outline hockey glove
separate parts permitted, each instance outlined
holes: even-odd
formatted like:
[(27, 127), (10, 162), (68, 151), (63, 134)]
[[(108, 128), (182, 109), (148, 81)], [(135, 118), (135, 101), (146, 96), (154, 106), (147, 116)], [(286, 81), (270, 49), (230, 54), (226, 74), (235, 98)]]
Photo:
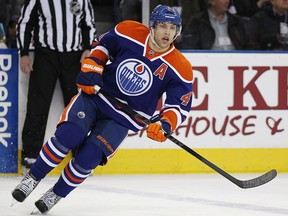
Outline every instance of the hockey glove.
[(171, 127), (170, 123), (166, 120), (160, 117), (163, 117), (159, 115), (155, 115), (157, 116), (152, 117), (151, 123), (149, 125), (147, 129), (147, 137), (159, 142), (162, 142), (166, 140), (166, 136), (165, 135), (169, 134), (171, 131)]
[(89, 94), (93, 94), (95, 93), (94, 86), (95, 85), (102, 87), (103, 86), (102, 79), (102, 75), (104, 67), (96, 62), (95, 59), (88, 57), (82, 61), (81, 70), (76, 79), (76, 83), (78, 87), (78, 88), (82, 89), (85, 93)]

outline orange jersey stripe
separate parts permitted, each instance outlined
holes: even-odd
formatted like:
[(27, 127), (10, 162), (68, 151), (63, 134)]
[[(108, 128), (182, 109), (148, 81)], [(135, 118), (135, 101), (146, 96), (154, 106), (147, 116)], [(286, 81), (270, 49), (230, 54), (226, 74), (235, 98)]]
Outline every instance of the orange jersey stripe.
[(121, 34), (125, 35), (125, 37), (129, 37), (143, 44), (145, 44), (145, 41), (150, 32), (149, 28), (148, 28), (144, 25), (140, 23), (135, 21), (128, 20), (122, 22), (116, 26), (116, 30)]
[(98, 49), (95, 49), (95, 51), (94, 49), (90, 55), (90, 57), (94, 57), (98, 59), (99, 61), (100, 59), (101, 65), (105, 65), (108, 60), (108, 56), (102, 51)]
[(174, 131), (176, 129), (177, 123), (177, 114), (176, 116), (175, 112), (169, 110), (167, 111), (164, 113), (163, 112), (163, 117), (161, 119), (167, 120), (170, 123), (171, 127), (171, 131)]
[(66, 121), (66, 118), (67, 120), (69, 110), (76, 99), (79, 95), (81, 93), (79, 93), (73, 97), (72, 98), (68, 105), (66, 107), (61, 115), (59, 122), (58, 121), (57, 126)]
[[(174, 50), (167, 55), (165, 55), (166, 51), (163, 53), (155, 53), (153, 57), (154, 59), (156, 54), (160, 56), (160, 55), (164, 54), (163, 59), (167, 62), (169, 62), (172, 67), (174, 67), (182, 78), (191, 83), (193, 79), (193, 75), (191, 63), (187, 60), (179, 50), (175, 49), (173, 44), (170, 49), (174, 48), (174, 49)], [(133, 21), (128, 20), (122, 22), (116, 26), (116, 30), (125, 37), (129, 37), (130, 39), (135, 40), (139, 42), (144, 45), (148, 35), (150, 34), (150, 30), (144, 25), (140, 23)], [(150, 51), (148, 46), (146, 52), (145, 56), (149, 59), (153, 59), (146, 53)]]
[(177, 50), (175, 48), (174, 51), (169, 54), (164, 56), (163, 59), (171, 64), (177, 71), (182, 78), (190, 82), (192, 82), (193, 78), (193, 72), (191, 63), (183, 56), (184, 55)]
[(91, 45), (93, 47), (94, 47), (100, 44), (100, 42), (98, 41), (93, 41)]

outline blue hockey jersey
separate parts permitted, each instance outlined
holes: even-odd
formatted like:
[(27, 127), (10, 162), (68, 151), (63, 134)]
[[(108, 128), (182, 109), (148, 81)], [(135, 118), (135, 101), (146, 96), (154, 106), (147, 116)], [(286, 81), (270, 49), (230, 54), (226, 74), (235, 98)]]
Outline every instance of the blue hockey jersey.
[[(96, 39), (93, 43), (93, 47), (90, 56), (94, 58), (103, 65), (105, 65), (103, 73), (103, 89), (128, 105), (137, 112), (149, 118), (155, 113), (159, 99), (164, 95), (165, 99), (161, 112), (169, 121), (174, 131), (186, 118), (191, 107), (192, 97), (192, 87), (193, 73), (191, 64), (172, 44), (168, 50), (162, 53), (157, 53), (150, 48), (148, 42), (150, 31), (145, 25), (134, 21), (123, 21), (117, 25), (114, 29)], [(126, 113), (110, 102), (100, 94), (95, 96), (96, 101), (107, 115), (132, 130), (137, 131), (143, 127), (143, 123)]]

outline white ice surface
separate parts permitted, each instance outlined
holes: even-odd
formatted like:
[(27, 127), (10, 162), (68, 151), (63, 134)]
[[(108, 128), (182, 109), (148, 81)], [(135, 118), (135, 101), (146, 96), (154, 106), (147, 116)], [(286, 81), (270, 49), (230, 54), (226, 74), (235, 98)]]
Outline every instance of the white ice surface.
[[(210, 174), (206, 175), (195, 174), (191, 175), (114, 175), (92, 176), (87, 179), (82, 185), (70, 193), (66, 198), (61, 200), (47, 215), (54, 216), (275, 216), (288, 215), (288, 174), (280, 174), (272, 181), (262, 186), (251, 189), (242, 189), (233, 184), (218, 174)], [(16, 203), (11, 207), (12, 199), (11, 192), (23, 177), (0, 177), (0, 216), (23, 216), (29, 215), (34, 209), (34, 202), (56, 182), (57, 178), (49, 176), (42, 181), (31, 195), (22, 203)], [(256, 177), (261, 174), (237, 175), (232, 175), (238, 178), (244, 180)]]

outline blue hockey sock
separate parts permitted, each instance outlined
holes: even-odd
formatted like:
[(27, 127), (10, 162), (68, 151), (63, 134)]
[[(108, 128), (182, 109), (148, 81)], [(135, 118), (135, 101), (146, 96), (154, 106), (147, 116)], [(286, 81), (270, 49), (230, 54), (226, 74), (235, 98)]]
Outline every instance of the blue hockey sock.
[(104, 155), (101, 148), (100, 148), (91, 142), (87, 142), (80, 148), (75, 158), (71, 159), (69, 163), (64, 169), (58, 181), (54, 187), (54, 192), (58, 195), (62, 197), (66, 197), (69, 193), (83, 182), (90, 174), (92, 169), (94, 169), (103, 159)]
[(35, 162), (32, 166), (30, 170), (30, 173), (38, 180), (42, 179), (54, 168), (66, 157), (69, 151), (70, 150), (61, 145), (55, 137), (52, 137), (42, 148)]
[(61, 175), (61, 176), (57, 182), (54, 186), (54, 192), (58, 195), (62, 197), (66, 197), (69, 193), (79, 185), (90, 175), (92, 169), (88, 170), (84, 169), (81, 167), (76, 163), (74, 157), (67, 165), (64, 169)]
[(84, 134), (81, 128), (75, 124), (66, 122), (60, 125), (57, 129), (54, 137), (50, 138), (48, 142), (43, 146), (35, 162), (30, 169), (30, 173), (38, 180), (42, 179), (66, 157), (70, 150), (70, 149), (74, 148), (82, 143), (84, 139)]

